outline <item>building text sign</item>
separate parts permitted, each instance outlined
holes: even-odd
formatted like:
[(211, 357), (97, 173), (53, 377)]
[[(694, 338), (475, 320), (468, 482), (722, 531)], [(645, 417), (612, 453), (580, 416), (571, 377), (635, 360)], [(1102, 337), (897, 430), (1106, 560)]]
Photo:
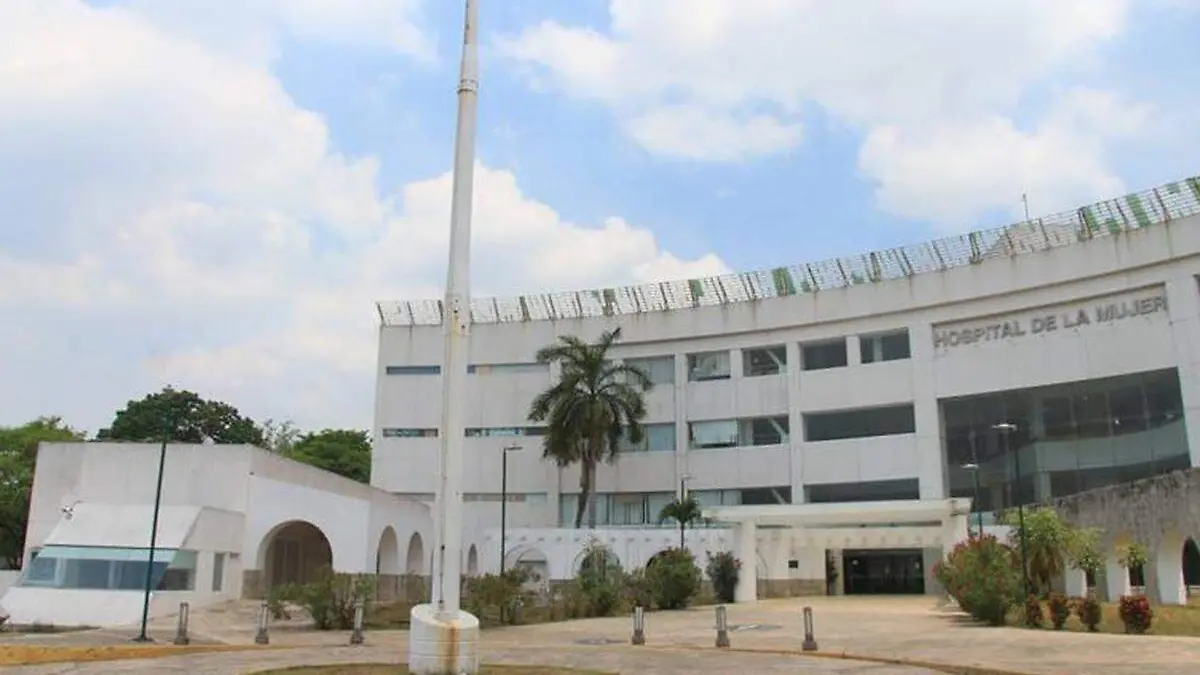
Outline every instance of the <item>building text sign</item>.
[(1048, 309), (1042, 313), (1033, 313), (1025, 317), (995, 320), (966, 326), (934, 327), (933, 340), (935, 350), (988, 342), (1010, 340), (1061, 330), (1079, 329), (1098, 324), (1109, 324), (1132, 318), (1167, 312), (1167, 302), (1164, 290), (1159, 289), (1134, 295), (1099, 299), (1090, 304), (1075, 305), (1062, 309)]

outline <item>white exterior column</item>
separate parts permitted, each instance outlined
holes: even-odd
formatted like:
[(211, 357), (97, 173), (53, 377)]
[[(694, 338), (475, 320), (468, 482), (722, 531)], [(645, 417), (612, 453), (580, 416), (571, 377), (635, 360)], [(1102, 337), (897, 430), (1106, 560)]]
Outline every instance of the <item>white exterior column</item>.
[(846, 338), (846, 345), (848, 366), (857, 366), (862, 364), (861, 355), (861, 342), (858, 335), (848, 335)]
[(1165, 605), (1186, 605), (1187, 601), (1182, 562), (1181, 547), (1168, 546), (1166, 542), (1162, 542), (1154, 554), (1152, 560), (1148, 562), (1147, 567), (1153, 567), (1156, 579), (1157, 601)]
[(735, 591), (735, 603), (757, 602), (757, 529), (755, 521), (741, 521), (735, 528), (735, 538), (736, 543), (735, 556), (740, 560), (742, 565)]
[[(1200, 419), (1200, 344), (1200, 291), (1196, 277), (1186, 275), (1169, 280), (1166, 284), (1167, 308), (1169, 313), (1175, 358), (1178, 368), (1185, 419), (1193, 420)], [(1191, 467), (1200, 466), (1200, 425), (1188, 425), (1187, 432)]]
[(801, 504), (805, 502), (804, 485), (804, 462), (803, 417), (799, 408), (801, 385), (801, 350), (798, 342), (792, 341), (786, 345), (786, 354), (787, 368), (786, 372), (790, 449), (790, 476), (791, 498), (792, 504)]
[(1128, 570), (1120, 565), (1116, 556), (1115, 552), (1110, 552), (1105, 562), (1106, 592), (1106, 599), (1110, 602), (1117, 602), (1121, 596), (1130, 594), (1131, 589)]
[(686, 386), (688, 380), (687, 359), (684, 354), (675, 354), (673, 358), (674, 362), (674, 382), (673, 386), (676, 438), (676, 455), (674, 485), (678, 486), (683, 476), (688, 474), (687, 467), (687, 454), (689, 447), (689, 432), (687, 419)]
[(927, 323), (908, 327), (912, 358), (914, 410), (918, 458), (919, 494), (921, 499), (944, 499), (947, 495), (946, 485), (947, 480), (941, 432), (941, 420), (936, 394), (933, 367), (934, 350), (932, 326)]
[(1069, 597), (1085, 597), (1087, 590), (1087, 576), (1084, 571), (1068, 567), (1064, 573), (1064, 588), (1065, 594)]

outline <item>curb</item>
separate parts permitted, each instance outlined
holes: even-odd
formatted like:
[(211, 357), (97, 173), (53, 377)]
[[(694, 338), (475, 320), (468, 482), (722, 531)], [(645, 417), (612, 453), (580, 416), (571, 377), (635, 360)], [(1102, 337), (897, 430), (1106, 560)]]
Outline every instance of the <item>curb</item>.
[(843, 660), (886, 665), (896, 665), (922, 668), (952, 675), (1043, 675), (1043, 674), (986, 667), (944, 663), (897, 657), (886, 657), (861, 654), (845, 651), (813, 651), (807, 652), (788, 649), (773, 649), (733, 648), (717, 650), (697, 647), (680, 646), (676, 648), (694, 651), (725, 651), (754, 654), (764, 654), (835, 660)]
[[(0, 668), (23, 666), (70, 663), (94, 663), (137, 660), (147, 660), (197, 654), (206, 654), (261, 650), (278, 650), (290, 648), (285, 646), (231, 645), (218, 644), (214, 645), (99, 645), (89, 646), (0, 644)], [(25, 651), (28, 656), (9, 659), (5, 657), (12, 654), (18, 655)]]

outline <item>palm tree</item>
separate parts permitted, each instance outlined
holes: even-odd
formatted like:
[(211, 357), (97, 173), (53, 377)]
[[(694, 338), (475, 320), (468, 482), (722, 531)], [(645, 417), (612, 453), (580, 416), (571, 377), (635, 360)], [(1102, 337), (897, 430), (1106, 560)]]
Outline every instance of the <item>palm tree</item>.
[(682, 499), (677, 498), (662, 508), (659, 517), (660, 524), (671, 519), (678, 523), (680, 531), (680, 549), (685, 549), (685, 528), (691, 523), (702, 519), (702, 507), (696, 499), (690, 495)]
[(557, 342), (538, 351), (537, 362), (560, 365), (559, 381), (534, 399), (528, 415), (530, 421), (547, 424), (543, 444), (544, 456), (557, 462), (561, 466), (581, 464), (580, 493), (574, 527), (580, 528), (586, 511), (590, 529), (596, 526), (593, 490), (596, 466), (600, 461), (615, 462), (619, 442), (624, 439), (635, 445), (643, 440), (642, 420), (646, 414), (644, 394), (653, 387), (649, 377), (640, 368), (611, 362), (609, 351), (620, 335), (620, 328), (603, 333), (595, 344), (590, 344), (575, 336), (561, 336)]

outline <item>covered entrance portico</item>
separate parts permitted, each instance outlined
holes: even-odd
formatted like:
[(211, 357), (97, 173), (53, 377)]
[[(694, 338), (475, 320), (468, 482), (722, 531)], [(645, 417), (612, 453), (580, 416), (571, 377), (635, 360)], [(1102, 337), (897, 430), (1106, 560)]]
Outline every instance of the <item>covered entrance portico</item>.
[[(731, 524), (734, 528), (735, 556), (742, 561), (742, 571), (735, 594), (735, 602), (752, 602), (758, 599), (757, 562), (762, 560), (759, 549), (760, 531), (771, 530), (787, 534), (789, 541), (771, 556), (773, 561), (782, 560), (784, 568), (798, 567), (801, 559), (820, 558), (824, 572), (825, 550), (881, 551), (937, 551), (932, 560), (923, 560), (923, 573), (932, 568), (932, 563), (959, 542), (968, 538), (969, 499), (929, 500), (773, 505), (723, 506), (704, 509), (703, 516), (717, 522)], [(765, 572), (769, 575), (779, 574), (778, 565), (767, 562)]]

